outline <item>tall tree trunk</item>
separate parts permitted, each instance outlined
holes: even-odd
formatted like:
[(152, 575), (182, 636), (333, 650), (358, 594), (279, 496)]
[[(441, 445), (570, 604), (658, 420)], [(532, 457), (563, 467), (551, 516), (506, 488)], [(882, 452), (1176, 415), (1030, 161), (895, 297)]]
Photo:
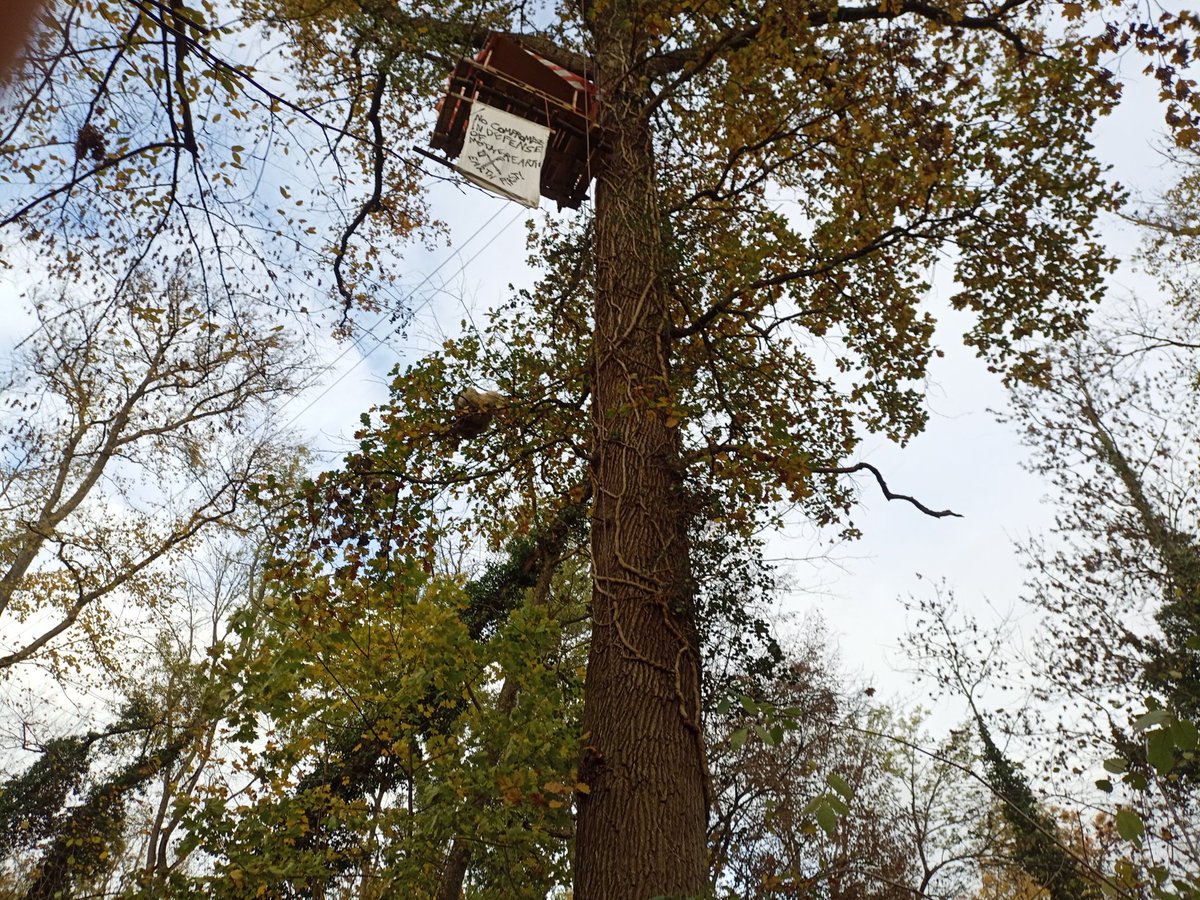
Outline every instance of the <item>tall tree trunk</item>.
[(584, 698), (584, 744), (579, 775), (590, 791), (580, 795), (576, 845), (575, 896), (579, 900), (645, 900), (657, 896), (692, 896), (705, 892), (707, 804), (703, 741), (699, 725), (699, 671), (688, 555), (689, 504), (684, 491), (670, 379), (670, 310), (663, 277), (664, 248), (658, 208), (651, 134), (645, 115), (645, 91), (635, 64), (647, 54), (636, 38), (636, 3), (607, 3), (594, 29), (599, 83), (610, 150), (597, 182), (595, 215), (597, 282), (593, 360), (593, 408), (592, 634)]
[(1170, 702), (1185, 716), (1200, 716), (1200, 658), (1194, 643), (1200, 639), (1200, 549), (1195, 536), (1175, 527), (1149, 494), (1141, 477), (1103, 420), (1086, 379), (1081, 374), (1078, 378), (1079, 410), (1092, 435), (1092, 444), (1101, 462), (1109, 468), (1121, 483), (1142, 527), (1142, 539), (1159, 561), (1165, 581), (1163, 602), (1154, 616), (1163, 631), (1162, 637), (1148, 641), (1149, 654), (1143, 665), (1148, 682), (1165, 692)]

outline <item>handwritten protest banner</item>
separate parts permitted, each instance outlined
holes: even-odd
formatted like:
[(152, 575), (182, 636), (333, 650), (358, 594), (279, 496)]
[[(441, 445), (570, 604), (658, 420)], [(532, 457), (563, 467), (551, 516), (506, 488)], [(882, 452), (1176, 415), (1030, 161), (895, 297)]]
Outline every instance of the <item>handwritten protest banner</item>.
[(464, 145), (456, 167), (468, 178), (486, 188), (531, 207), (537, 207), (540, 195), (540, 174), (551, 132), (549, 128), (476, 101), (472, 104)]

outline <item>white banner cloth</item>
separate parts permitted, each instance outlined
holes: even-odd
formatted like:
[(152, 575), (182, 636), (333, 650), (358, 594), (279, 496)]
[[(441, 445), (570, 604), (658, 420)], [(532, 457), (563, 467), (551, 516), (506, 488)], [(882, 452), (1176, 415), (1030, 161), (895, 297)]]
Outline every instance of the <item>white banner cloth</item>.
[(530, 207), (538, 207), (540, 192), (540, 173), (551, 132), (547, 127), (475, 101), (470, 110), (466, 138), (456, 167), (468, 178), (486, 188)]

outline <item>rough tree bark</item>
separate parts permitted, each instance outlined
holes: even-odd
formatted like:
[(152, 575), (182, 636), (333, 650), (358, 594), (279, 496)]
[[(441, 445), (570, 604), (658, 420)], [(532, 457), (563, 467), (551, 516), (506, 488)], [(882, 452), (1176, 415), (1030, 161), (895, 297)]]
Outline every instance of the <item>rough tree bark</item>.
[(579, 797), (574, 896), (580, 900), (644, 900), (657, 896), (691, 896), (704, 892), (707, 805), (703, 742), (699, 724), (699, 668), (693, 620), (693, 590), (688, 557), (689, 508), (679, 463), (679, 438), (671, 412), (670, 309), (663, 276), (663, 250), (651, 134), (645, 113), (645, 88), (636, 63), (647, 56), (636, 35), (636, 3), (607, 5), (594, 29), (597, 67), (610, 152), (597, 179), (595, 215), (597, 283), (593, 354), (593, 409), (592, 632), (584, 698), (584, 742), (579, 777), (590, 789)]

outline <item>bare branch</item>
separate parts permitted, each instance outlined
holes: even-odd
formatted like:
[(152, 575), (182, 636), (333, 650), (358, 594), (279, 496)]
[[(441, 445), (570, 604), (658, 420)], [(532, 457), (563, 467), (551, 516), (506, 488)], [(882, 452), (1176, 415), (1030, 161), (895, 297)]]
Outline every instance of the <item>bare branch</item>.
[(947, 517), (962, 517), (961, 514), (948, 510), (934, 511), (913, 497), (893, 492), (889, 487), (878, 469), (869, 463), (860, 462), (851, 466), (841, 467), (812, 467), (811, 471), (816, 474), (851, 474), (862, 471), (868, 471), (873, 474), (886, 499), (890, 501), (895, 500), (905, 501), (913, 505), (927, 516), (938, 518)]
[(372, 150), (373, 174), (372, 193), (363, 203), (355, 216), (342, 233), (334, 262), (333, 269), (338, 290), (343, 302), (343, 313), (342, 324), (345, 325), (354, 301), (354, 296), (343, 275), (343, 267), (349, 248), (349, 243), (358, 229), (370, 214), (382, 209), (382, 200), (385, 158), (385, 147), (380, 112), (388, 78), (385, 62), (378, 74), (371, 93), (367, 117), (372, 129)]

